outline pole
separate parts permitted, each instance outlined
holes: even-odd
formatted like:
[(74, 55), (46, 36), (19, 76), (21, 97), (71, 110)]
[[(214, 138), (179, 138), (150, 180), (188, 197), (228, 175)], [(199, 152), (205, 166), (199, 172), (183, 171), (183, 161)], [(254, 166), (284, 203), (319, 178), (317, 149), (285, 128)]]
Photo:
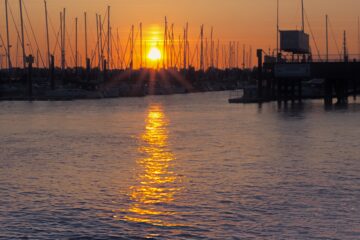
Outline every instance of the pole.
[(62, 62), (62, 69), (65, 70), (66, 60), (65, 61), (66, 55), (66, 10), (64, 7), (63, 12), (63, 33), (62, 31), (63, 35), (63, 42), (62, 47), (63, 45), (62, 54), (63, 55)]
[(142, 27), (142, 23), (140, 23), (140, 68), (143, 68), (143, 40)]
[(167, 34), (168, 36), (167, 31), (168, 30), (167, 23), (167, 18), (165, 15), (165, 23), (164, 36), (163, 51), (163, 66), (164, 70), (166, 68), (166, 64), (165, 63), (166, 59), (164, 58), (167, 58)]
[(6, 24), (7, 40), (7, 62), (9, 71), (11, 70), (12, 66), (11, 61), (10, 40), (9, 32), (8, 15), (8, 0), (5, 0), (5, 6), (6, 20)]
[(23, 60), (23, 65), (25, 71), (26, 68), (26, 55), (25, 46), (24, 29), (23, 15), (22, 10), (22, 0), (19, 0), (20, 13), (21, 29), (22, 44)]
[(85, 25), (84, 23), (85, 29), (85, 58), (87, 62), (88, 56), (88, 46), (87, 31), (87, 14), (88, 13), (84, 12), (84, 21)]
[(200, 70), (203, 71), (204, 69), (204, 51), (203, 47), (204, 49), (203, 42), (203, 31), (204, 25), (201, 25), (200, 32), (201, 43), (200, 48)]
[(63, 17), (62, 12), (60, 12), (60, 50), (61, 54), (59, 55), (61, 55), (60, 59), (61, 63), (60, 64), (62, 68), (63, 56), (63, 19), (62, 21)]
[(107, 36), (108, 34), (107, 49), (107, 63), (109, 67), (110, 70), (111, 62), (111, 58), (110, 54), (111, 55), (110, 51), (111, 45), (111, 34), (110, 17), (110, 8), (112, 7), (108, 6), (108, 29)]
[(103, 48), (102, 37), (103, 33), (102, 22), (101, 15), (99, 15), (99, 35), (100, 39), (99, 37), (100, 43), (100, 66), (103, 65)]
[(50, 69), (51, 64), (50, 47), (49, 33), (48, 22), (48, 17), (47, 4), (46, 0), (44, 0), (45, 11), (46, 29), (47, 45), (47, 49), (48, 65), (49, 63), (48, 68)]
[(76, 16), (75, 21), (75, 67), (77, 73), (78, 63), (78, 19)]
[(279, 0), (277, 0), (277, 24), (276, 35), (276, 39), (277, 43), (275, 44), (277, 44), (276, 51), (277, 54), (276, 59), (278, 59), (279, 55), (279, 50), (280, 52), (279, 45), (279, 30), (280, 32), (279, 25)]
[(132, 25), (131, 30), (131, 46), (130, 59), (131, 57), (130, 64), (130, 69), (133, 70), (133, 66), (134, 54), (134, 25)]
[(304, 0), (301, 0), (302, 8), (302, 31), (305, 32), (305, 27), (304, 12)]
[(328, 63), (329, 59), (329, 49), (328, 34), (328, 16), (326, 13), (326, 60)]
[(100, 43), (99, 28), (99, 18), (97, 13), (96, 15), (96, 21), (97, 37), (97, 41), (98, 57), (98, 67), (100, 70), (100, 60), (101, 62), (100, 57), (101, 59), (100, 54)]

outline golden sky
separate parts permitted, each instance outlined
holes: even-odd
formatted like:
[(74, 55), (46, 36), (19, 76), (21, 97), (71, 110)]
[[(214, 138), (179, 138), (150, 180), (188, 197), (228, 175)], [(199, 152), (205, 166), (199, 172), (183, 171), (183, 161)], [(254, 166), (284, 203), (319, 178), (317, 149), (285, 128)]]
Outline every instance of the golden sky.
[[(238, 41), (242, 44), (251, 45), (253, 49), (261, 48), (265, 49), (274, 48), (276, 44), (275, 38), (276, 34), (276, 0), (161, 0), (47, 0), (51, 22), (57, 32), (59, 25), (59, 13), (64, 6), (67, 10), (67, 17), (68, 31), (70, 35), (74, 35), (74, 17), (79, 16), (79, 41), (82, 41), (83, 27), (83, 13), (87, 10), (89, 21), (89, 38), (95, 38), (95, 14), (98, 13), (104, 16), (108, 5), (112, 6), (111, 19), (113, 30), (118, 28), (121, 39), (125, 41), (128, 36), (131, 24), (138, 26), (139, 22), (143, 22), (145, 38), (149, 38), (155, 29), (161, 36), (164, 23), (164, 16), (168, 17), (169, 24), (174, 23), (176, 35), (182, 34), (182, 30), (186, 22), (190, 23), (190, 40), (198, 39), (201, 24), (205, 24), (205, 34), (209, 37), (210, 26), (214, 26), (214, 36), (225, 44), (229, 41)], [(349, 53), (358, 53), (358, 38), (357, 19), (360, 14), (360, 0), (305, 0), (305, 8), (320, 51), (324, 55), (325, 29), (325, 14), (329, 15), (332, 27), (337, 43), (341, 47), (343, 30), (347, 30)], [(301, 0), (280, 0), (280, 29), (300, 28), (301, 22)], [(45, 32), (43, 0), (24, 0), (40, 45), (45, 46)], [(1, 19), (0, 23), (1, 29), (1, 34), (5, 40), (4, 0), (0, 0)], [(18, 0), (9, 0), (16, 21), (18, 21)], [(16, 31), (11, 19), (11, 34), (14, 47), (16, 44)], [(336, 50), (332, 34), (330, 32), (330, 52), (336, 54)], [(55, 38), (51, 30), (51, 37), (52, 45)], [(83, 44), (80, 44), (80, 51), (83, 51)], [(307, 24), (305, 30), (309, 32)]]

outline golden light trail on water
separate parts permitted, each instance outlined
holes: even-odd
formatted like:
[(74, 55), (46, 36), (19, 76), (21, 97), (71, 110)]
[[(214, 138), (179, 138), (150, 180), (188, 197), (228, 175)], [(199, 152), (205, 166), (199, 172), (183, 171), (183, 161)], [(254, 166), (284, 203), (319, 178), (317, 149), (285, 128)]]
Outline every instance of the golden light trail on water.
[(127, 222), (144, 223), (150, 224), (156, 226), (179, 226), (178, 224), (169, 222), (169, 216), (178, 214), (174, 211), (166, 209), (166, 205), (175, 201), (177, 193), (181, 190), (181, 186), (179, 186), (180, 180), (174, 172), (170, 170), (171, 166), (176, 159), (168, 145), (168, 140), (169, 136), (167, 128), (169, 122), (160, 105), (152, 105), (149, 109), (146, 120), (146, 126), (145, 131), (140, 137), (142, 144), (139, 148), (139, 153), (144, 154), (144, 158), (139, 159), (137, 162), (139, 168), (138, 179), (138, 184), (131, 187), (129, 196), (132, 203), (126, 211), (126, 215), (119, 219)]

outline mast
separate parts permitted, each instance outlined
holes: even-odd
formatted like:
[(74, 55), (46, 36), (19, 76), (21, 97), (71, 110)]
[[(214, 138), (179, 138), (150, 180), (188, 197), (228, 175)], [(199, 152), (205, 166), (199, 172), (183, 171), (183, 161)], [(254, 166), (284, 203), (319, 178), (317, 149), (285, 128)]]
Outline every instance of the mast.
[(359, 57), (358, 61), (360, 61), (360, 17), (358, 17), (358, 59)]
[(184, 50), (183, 48), (184, 52), (183, 57), (184, 70), (186, 70), (186, 59), (187, 61), (186, 55), (186, 51), (187, 53), (186, 48), (187, 48), (186, 45), (187, 45), (186, 42), (186, 26), (184, 29), (183, 40), (183, 44)]
[(326, 60), (328, 63), (329, 59), (329, 49), (328, 34), (328, 16), (326, 13)]
[(5, 6), (6, 20), (6, 24), (7, 40), (7, 62), (9, 71), (11, 70), (12, 66), (11, 61), (10, 42), (9, 30), (8, 17), (8, 0), (5, 0)]
[(63, 13), (61, 12), (60, 12), (60, 53), (61, 57), (60, 62), (61, 67), (62, 67), (63, 57), (63, 19), (62, 21), (63, 17)]
[(277, 27), (276, 32), (276, 42), (277, 40), (276, 44), (277, 48), (276, 46), (276, 54), (277, 52), (276, 60), (279, 56), (279, 51), (280, 53), (279, 44), (279, 30), (280, 32), (279, 25), (279, 0), (277, 0), (277, 25), (276, 29)]
[(200, 48), (200, 70), (202, 70), (203, 72), (204, 68), (204, 53), (203, 38), (203, 31), (204, 25), (201, 25), (200, 30), (200, 37), (201, 41), (200, 45), (201, 43)]
[(110, 8), (112, 7), (108, 6), (108, 29), (107, 36), (108, 34), (107, 41), (108, 39), (107, 44), (107, 52), (108, 62), (109, 70), (111, 65), (110, 62), (111, 56), (109, 55), (111, 55), (110, 51), (111, 45), (111, 34), (110, 17)]
[(210, 58), (210, 63), (212, 69), (214, 66), (214, 49), (213, 34), (213, 27), (211, 27), (211, 41), (210, 45), (211, 43)]
[(301, 0), (302, 7), (301, 5), (302, 9), (302, 31), (305, 32), (305, 28), (304, 13), (304, 0)]
[(246, 65), (246, 61), (245, 63), (246, 59), (246, 55), (245, 44), (243, 46), (243, 69), (245, 69)]
[(88, 58), (88, 46), (87, 31), (87, 14), (88, 13), (84, 12), (84, 16), (85, 28), (85, 58), (86, 62)]
[(131, 45), (130, 60), (130, 69), (133, 70), (133, 66), (134, 54), (134, 25), (132, 25), (131, 28)]
[(96, 23), (97, 37), (97, 41), (98, 57), (98, 68), (100, 69), (101, 54), (100, 53), (100, 43), (99, 28), (99, 18), (97, 13), (96, 16)]
[(168, 36), (167, 32), (168, 30), (167, 23), (168, 25), (167, 21), (167, 17), (165, 15), (165, 26), (164, 35), (163, 50), (163, 66), (164, 70), (166, 68), (166, 64), (165, 63), (166, 59), (164, 58), (167, 58), (167, 36), (168, 38), (167, 34)]
[(344, 62), (347, 62), (348, 60), (347, 46), (346, 37), (346, 31), (344, 31), (343, 36), (343, 46), (344, 58)]
[(142, 23), (140, 23), (140, 68), (143, 68), (143, 38), (142, 27)]
[(21, 29), (22, 45), (23, 61), (23, 65), (25, 71), (26, 65), (26, 55), (25, 46), (24, 29), (23, 15), (22, 10), (22, 0), (19, 0), (20, 13)]
[(65, 61), (66, 54), (66, 50), (65, 52), (66, 46), (66, 15), (66, 10), (64, 7), (62, 17), (62, 70), (65, 70), (66, 60)]
[(99, 35), (100, 39), (99, 37), (100, 43), (100, 61), (99, 63), (100, 69), (103, 63), (103, 44), (102, 40), (103, 34), (102, 22), (101, 15), (99, 15)]
[(75, 69), (79, 68), (78, 67), (78, 19), (76, 16), (75, 21)]
[(46, 27), (47, 46), (47, 50), (48, 64), (48, 65), (49, 70), (51, 65), (50, 48), (49, 31), (48, 24), (48, 17), (47, 4), (46, 0), (44, 0), (45, 13)]
[(6, 23), (6, 36), (7, 52), (7, 59), (9, 71), (10, 71), (12, 67), (11, 65), (11, 61), (10, 48), (11, 48), (10, 43), (9, 24), (8, 11), (8, 0), (5, 0), (5, 7)]

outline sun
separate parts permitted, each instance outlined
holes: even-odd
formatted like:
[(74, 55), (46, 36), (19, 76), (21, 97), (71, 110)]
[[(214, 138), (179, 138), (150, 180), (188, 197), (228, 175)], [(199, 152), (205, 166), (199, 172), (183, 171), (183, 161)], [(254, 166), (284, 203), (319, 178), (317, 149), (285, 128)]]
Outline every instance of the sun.
[(156, 47), (152, 47), (149, 52), (147, 57), (151, 60), (153, 61), (157, 61), (161, 59), (161, 51)]

